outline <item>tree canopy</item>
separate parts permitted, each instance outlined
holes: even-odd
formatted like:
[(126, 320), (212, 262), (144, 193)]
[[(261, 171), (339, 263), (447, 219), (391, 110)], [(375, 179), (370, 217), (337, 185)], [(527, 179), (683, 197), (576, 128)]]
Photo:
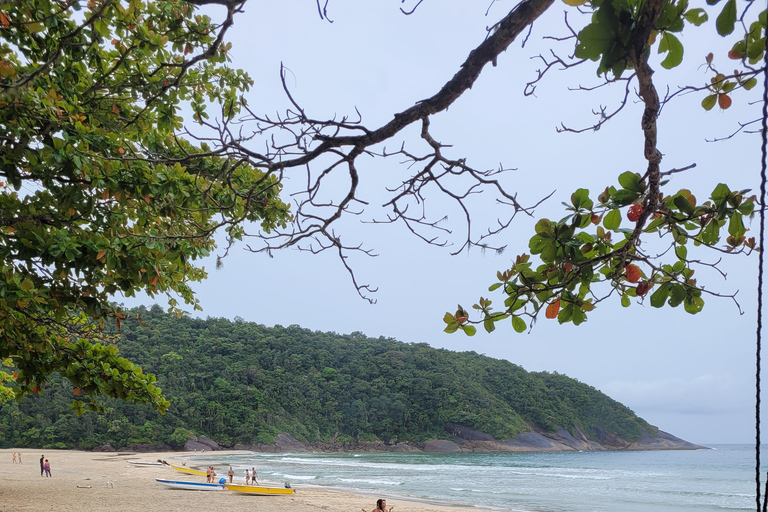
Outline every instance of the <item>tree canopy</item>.
[[(84, 4), (74, 1), (0, 2), (0, 121), (2, 125), (0, 211), (4, 281), (0, 285), (0, 358), (15, 368), (12, 387), (17, 396), (38, 392), (52, 373), (60, 372), (75, 385), (75, 393), (112, 396), (168, 408), (154, 377), (121, 356), (104, 329), (106, 323), (122, 324), (126, 314), (108, 302), (116, 294), (167, 294), (174, 309), (179, 299), (196, 306), (191, 284), (206, 275), (194, 262), (213, 251), (216, 231), (224, 231), (223, 255), (237, 241), (249, 236), (249, 250), (270, 253), (283, 248), (336, 252), (361, 297), (372, 301), (373, 286), (360, 282), (347, 258), (353, 253), (373, 254), (372, 249), (335, 231), (340, 219), (358, 214), (368, 205), (358, 192), (365, 175), (357, 165), (362, 156), (395, 158), (409, 167), (406, 179), (385, 191), (388, 216), (379, 222), (397, 223), (429, 244), (447, 245), (441, 209), (427, 210), (425, 201), (434, 194), (447, 199), (462, 213), (463, 235), (456, 252), (472, 247), (495, 249), (516, 215), (533, 213), (504, 184), (504, 168), (481, 170), (454, 156), (430, 133), (431, 119), (454, 104), (516, 39), (527, 37), (532, 24), (555, 5), (554, 0), (523, 0), (498, 19), (449, 80), (431, 96), (397, 112), (381, 126), (365, 125), (361, 112), (317, 119), (292, 96), (284, 70), (280, 78), (291, 107), (275, 114), (263, 114), (247, 100), (251, 77), (229, 66), (227, 32), (246, 5), (245, 0), (140, 1), (94, 0)], [(757, 246), (746, 234), (743, 218), (751, 214), (757, 201), (741, 189), (720, 184), (702, 204), (687, 190), (661, 191), (666, 176), (685, 170), (665, 168), (655, 126), (663, 106), (684, 93), (701, 94), (704, 109), (725, 108), (745, 97), (764, 68), (766, 13), (753, 2), (708, 0), (706, 7), (689, 7), (687, 0), (566, 0), (565, 36), (548, 39), (567, 48), (563, 58), (553, 49), (524, 92), (530, 94), (557, 69), (593, 65), (607, 87), (624, 87), (624, 99), (614, 112), (601, 107), (593, 131), (608, 123), (635, 95), (643, 102), (644, 171), (623, 173), (596, 198), (583, 188), (574, 192), (562, 221), (540, 220), (528, 248), (542, 263), (523, 253), (491, 288), (505, 293), (503, 308), (492, 309), (490, 299), (479, 300), (480, 319), (471, 319), (463, 307), (445, 317), (448, 331), (473, 332), (480, 321), (490, 332), (498, 321), (511, 318), (514, 330), (524, 331), (543, 309), (547, 317), (577, 324), (604, 298), (618, 294), (624, 306), (649, 294), (651, 305), (682, 305), (691, 314), (702, 310), (704, 289), (692, 275), (699, 260), (687, 254), (690, 246), (709, 246), (726, 253), (749, 251)], [(660, 99), (648, 60), (654, 51), (664, 55), (661, 68), (673, 68), (683, 60), (684, 48), (678, 35), (709, 23), (733, 42), (728, 57), (737, 69), (729, 75), (719, 71), (711, 54), (706, 59), (710, 82), (684, 85)], [(469, 197), (479, 192), (499, 206), (498, 221), (490, 227), (473, 225)], [(662, 233), (671, 247), (658, 258), (640, 247), (648, 233)], [(279, 196), (288, 176), (306, 184), (290, 208)], [(387, 151), (385, 143), (417, 126), (420, 139)], [(329, 2), (317, 3), (320, 18), (328, 19)], [(406, 16), (418, 8), (422, 0), (402, 9)]]
[[(290, 220), (289, 208), (278, 199), (280, 184), (275, 177), (210, 148), (205, 142), (184, 136), (180, 106), (187, 104), (197, 119), (205, 118), (213, 107), (226, 119), (238, 114), (240, 94), (253, 83), (246, 73), (230, 68), (223, 36), (233, 21), (236, 5), (226, 6), (222, 21), (216, 22), (187, 2), (92, 1), (82, 7), (78, 0), (0, 3), (0, 124), (3, 135), (0, 141), (0, 223), (2, 279), (0, 286), (0, 359), (8, 359), (16, 367), (14, 392), (19, 396), (40, 391), (51, 372), (59, 372), (74, 384), (77, 394), (112, 396), (149, 404), (162, 411), (169, 405), (151, 375), (119, 355), (116, 346), (101, 334), (105, 321), (120, 324), (126, 315), (108, 301), (119, 291), (129, 297), (140, 291), (169, 295), (173, 307), (178, 296), (191, 305), (197, 304), (189, 284), (207, 275), (195, 262), (215, 248), (214, 232), (224, 229), (230, 241), (242, 237), (241, 222), (257, 222), (266, 232)], [(81, 411), (85, 404), (76, 400), (75, 408)]]
[(118, 449), (138, 442), (182, 448), (191, 433), (207, 436), (227, 446), (273, 443), (276, 435), (286, 431), (301, 440), (330, 443), (382, 440), (417, 441), (450, 437), (445, 428), (448, 423), (471, 427), (504, 440), (532, 430), (555, 433), (565, 428), (578, 438), (578, 430), (599, 443), (602, 433), (615, 434), (628, 441), (640, 440), (644, 431), (652, 437), (657, 430), (628, 408), (592, 387), (564, 375), (529, 371), (511, 363), (470, 352), (456, 352), (384, 338), (369, 338), (360, 333), (342, 334), (305, 330), (295, 325), (267, 327), (247, 321), (209, 318), (205, 320), (164, 313), (159, 306), (126, 313), (142, 314), (148, 328), (125, 322), (121, 330), (120, 350), (131, 360), (157, 372), (171, 403), (165, 415), (115, 400), (108, 401), (108, 413), (77, 418), (68, 410), (72, 387), (68, 382), (53, 381), (48, 393), (0, 407), (0, 446), (66, 447), (88, 449), (107, 443)]

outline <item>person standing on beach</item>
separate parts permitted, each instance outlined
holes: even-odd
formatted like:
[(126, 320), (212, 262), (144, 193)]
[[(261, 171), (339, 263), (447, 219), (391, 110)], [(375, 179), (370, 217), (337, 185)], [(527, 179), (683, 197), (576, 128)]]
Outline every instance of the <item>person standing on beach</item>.
[(51, 469), (49, 461), (46, 458), (44, 462), (44, 466), (45, 476), (47, 477), (51, 477)]
[(41, 455), (40, 461), (41, 477), (45, 476), (44, 475), (44, 462), (45, 460), (44, 455)]
[(252, 475), (251, 473), (252, 484), (258, 484), (257, 479), (257, 474), (255, 470), (256, 469), (252, 467)]
[(231, 466), (230, 466), (228, 474), (229, 479), (229, 483), (232, 483), (233, 481), (234, 472)]
[(245, 478), (246, 480), (246, 484), (247, 486), (250, 482), (250, 474), (248, 469), (246, 469), (246, 474)]
[(211, 468), (210, 465), (207, 469), (206, 473), (207, 477), (206, 483), (211, 483)]
[(22, 464), (22, 459), (21, 455), (22, 456), (21, 452), (18, 452), (17, 457), (18, 455), (18, 463), (21, 464)]
[(13, 452), (12, 457), (12, 463), (15, 464), (17, 463), (17, 457), (16, 452)]

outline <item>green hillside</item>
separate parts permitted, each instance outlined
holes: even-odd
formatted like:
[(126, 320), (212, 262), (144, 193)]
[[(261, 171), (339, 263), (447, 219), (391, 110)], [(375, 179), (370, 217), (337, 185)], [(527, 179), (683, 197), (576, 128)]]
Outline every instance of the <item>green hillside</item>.
[(447, 437), (443, 426), (450, 422), (472, 427), (504, 440), (531, 429), (531, 424), (544, 431), (555, 431), (561, 426), (574, 433), (576, 426), (591, 436), (595, 427), (632, 441), (640, 438), (643, 428), (656, 431), (626, 407), (587, 385), (560, 374), (533, 373), (511, 363), (470, 352), (455, 352), (383, 338), (373, 339), (358, 333), (344, 335), (312, 331), (296, 326), (270, 327), (238, 320), (178, 318), (156, 306), (149, 310), (140, 308), (145, 326), (123, 323), (119, 346), (121, 354), (158, 376), (158, 383), (172, 404), (165, 416), (150, 409), (116, 401), (108, 402), (112, 410), (105, 415), (91, 413), (78, 417), (71, 412), (72, 388), (68, 382), (52, 380), (42, 394), (0, 407), (0, 447), (20, 446), (33, 447), (89, 448), (106, 443), (118, 447), (138, 443), (163, 444), (181, 448), (191, 432), (209, 437), (224, 445), (270, 443), (278, 433), (287, 432), (304, 441), (350, 440), (417, 441)]

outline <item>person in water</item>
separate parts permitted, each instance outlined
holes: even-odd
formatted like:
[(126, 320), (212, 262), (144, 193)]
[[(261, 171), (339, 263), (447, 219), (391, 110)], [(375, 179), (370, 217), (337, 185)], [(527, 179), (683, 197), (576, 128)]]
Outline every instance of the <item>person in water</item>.
[[(378, 499), (376, 504), (376, 508), (371, 511), (372, 512), (391, 512), (394, 507), (395, 506), (390, 506), (388, 509), (386, 506), (386, 500), (382, 499)], [(363, 512), (368, 512), (364, 509), (362, 509)]]
[(229, 483), (232, 483), (233, 481), (234, 472), (232, 467), (230, 466), (228, 473)]

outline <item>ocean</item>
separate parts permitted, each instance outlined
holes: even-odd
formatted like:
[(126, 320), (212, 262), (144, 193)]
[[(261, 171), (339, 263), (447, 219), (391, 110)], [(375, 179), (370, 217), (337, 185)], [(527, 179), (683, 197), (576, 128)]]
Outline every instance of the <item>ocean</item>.
[(712, 449), (689, 451), (528, 453), (470, 453), (448, 454), (422, 453), (328, 453), (272, 454), (248, 453), (226, 456), (208, 455), (191, 458), (221, 464), (220, 474), (225, 474), (224, 467), (231, 465), (239, 477), (244, 477), (246, 468), (256, 467), (260, 480), (281, 484), (288, 482), (297, 489), (310, 486), (357, 492), (384, 498), (403, 498), (511, 512), (699, 512), (746, 511), (755, 509), (754, 445), (713, 445)]

